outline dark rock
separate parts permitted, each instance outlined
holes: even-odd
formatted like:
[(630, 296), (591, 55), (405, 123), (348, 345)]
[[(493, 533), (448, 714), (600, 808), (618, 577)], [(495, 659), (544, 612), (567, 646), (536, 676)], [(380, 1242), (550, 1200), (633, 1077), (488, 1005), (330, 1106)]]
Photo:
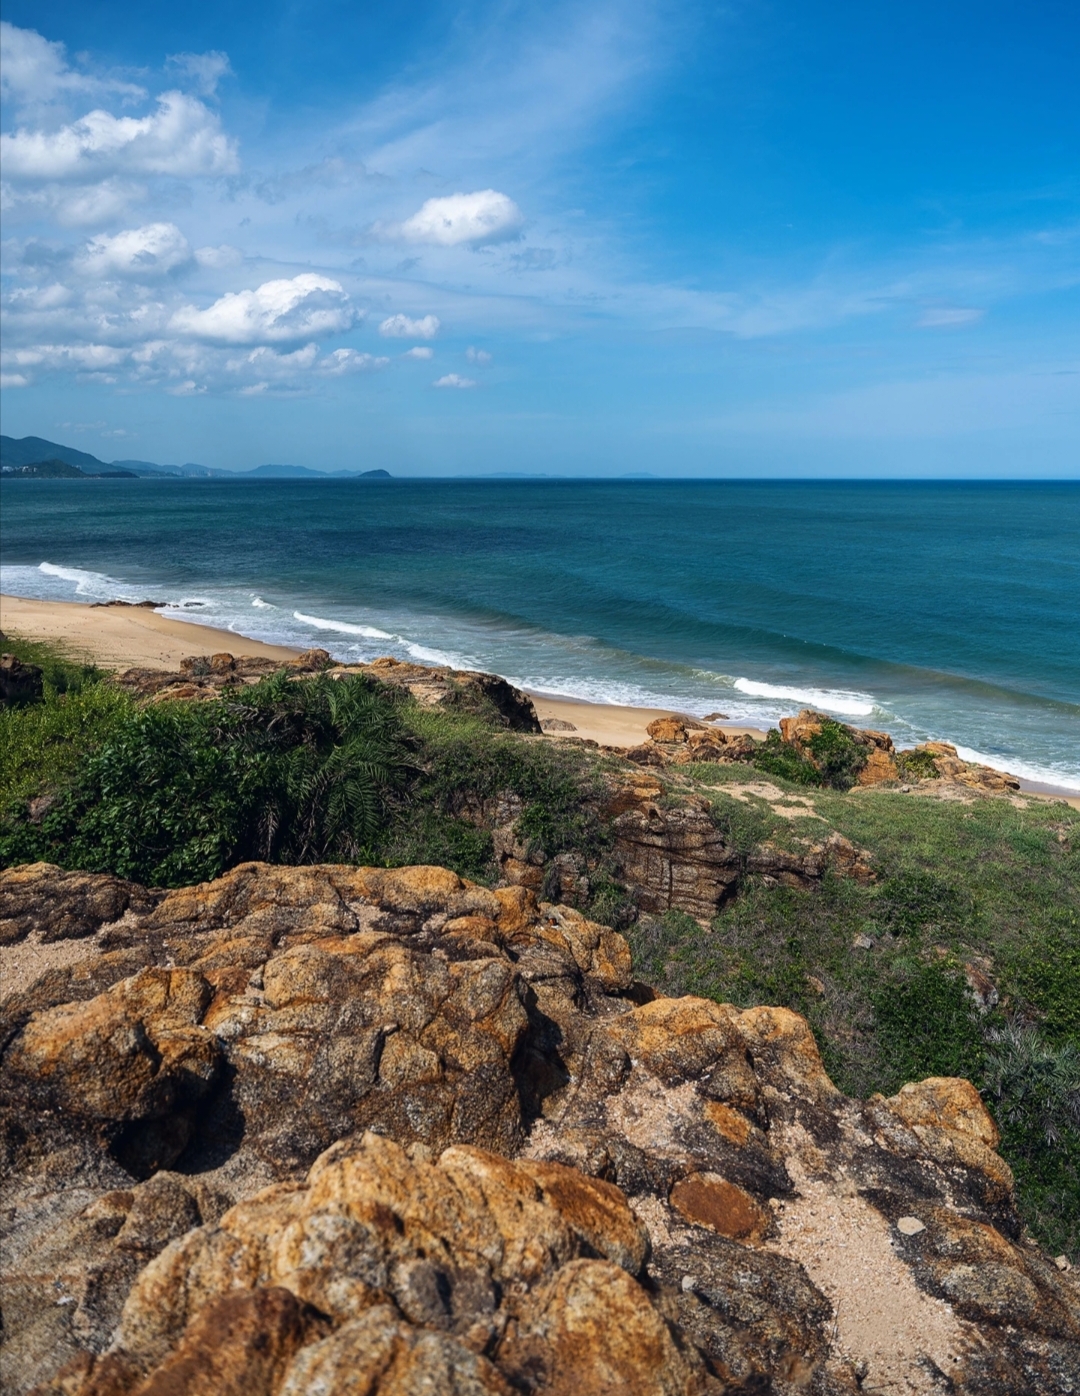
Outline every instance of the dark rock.
[(12, 706), (25, 704), (39, 701), (43, 695), (43, 672), (39, 666), (25, 663), (11, 653), (0, 654), (0, 704)]

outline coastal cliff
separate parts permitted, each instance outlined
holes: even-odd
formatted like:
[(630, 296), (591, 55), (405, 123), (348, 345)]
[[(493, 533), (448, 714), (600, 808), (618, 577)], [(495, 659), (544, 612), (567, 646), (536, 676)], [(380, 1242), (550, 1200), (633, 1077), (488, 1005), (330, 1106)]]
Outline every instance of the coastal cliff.
[(5, 1279), (5, 1377), (9, 1389), (76, 1396), (164, 1393), (439, 1392), (854, 1393), (861, 1389), (1018, 1393), (1071, 1391), (1080, 1379), (1080, 1292), (1023, 1233), (993, 1120), (967, 1081), (935, 1078), (863, 1101), (847, 1098), (829, 1081), (807, 1022), (791, 1011), (658, 996), (636, 980), (624, 937), (520, 886), (489, 890), (442, 868), (285, 867), (251, 863), (207, 884), (165, 892), (40, 864), (2, 874), (3, 940), (68, 951), (3, 1002), (4, 1137), (11, 1215)]

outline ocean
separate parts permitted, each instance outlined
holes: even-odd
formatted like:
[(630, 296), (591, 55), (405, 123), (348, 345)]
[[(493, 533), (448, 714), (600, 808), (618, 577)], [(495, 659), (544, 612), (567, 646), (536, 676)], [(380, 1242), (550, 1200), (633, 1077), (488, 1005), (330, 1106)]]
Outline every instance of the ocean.
[(936, 738), (1031, 781), (1080, 791), (1080, 483), (1008, 483), (476, 480), (313, 481), (6, 481), (0, 499), (0, 586), (22, 596), (87, 601), (117, 598), (162, 600), (172, 615), (272, 642), (326, 648), (345, 661), (384, 655), (493, 671), (528, 689), (598, 701), (672, 708), (766, 726), (806, 705), (891, 734), (900, 745)]

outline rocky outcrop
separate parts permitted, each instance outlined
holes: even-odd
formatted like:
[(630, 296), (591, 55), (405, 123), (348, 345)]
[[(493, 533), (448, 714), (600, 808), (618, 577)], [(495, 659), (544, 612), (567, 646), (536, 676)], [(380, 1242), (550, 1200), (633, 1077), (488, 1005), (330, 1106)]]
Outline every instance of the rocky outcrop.
[(1020, 790), (1020, 782), (1016, 777), (979, 763), (965, 761), (958, 756), (956, 747), (944, 742), (930, 742), (899, 753), (900, 761), (917, 779), (934, 780), (988, 793), (1005, 794)]
[(809, 1025), (789, 1011), (660, 998), (635, 982), (623, 937), (519, 886), (490, 892), (442, 869), (287, 868), (248, 863), (215, 882), (158, 895), (81, 874), (82, 908), (68, 876), (43, 866), (0, 875), (0, 897), (20, 935), (83, 935), (84, 958), (58, 966), (3, 1002), (3, 1142), (7, 1166), (4, 1389), (82, 1396), (129, 1393), (491, 1393), (812, 1393), (834, 1396), (869, 1388), (983, 1393), (1072, 1392), (1080, 1381), (1080, 1295), (1020, 1231), (993, 1121), (967, 1082), (934, 1079), (864, 1103), (843, 1097), (825, 1075)]
[(479, 710), (500, 725), (517, 732), (540, 733), (542, 729), (531, 699), (499, 676), (475, 671), (459, 671), (446, 667), (428, 667), (399, 661), (393, 658), (382, 658), (360, 668), (384, 682), (404, 687), (424, 706)]
[(43, 693), (43, 672), (39, 666), (22, 662), (15, 654), (5, 653), (0, 656), (0, 705), (14, 706), (34, 702), (40, 699)]
[[(708, 922), (749, 873), (793, 888), (818, 885), (827, 872), (868, 882), (874, 875), (868, 854), (835, 831), (822, 841), (794, 840), (788, 850), (766, 840), (747, 852), (740, 849), (715, 821), (710, 802), (703, 797), (671, 792), (656, 776), (644, 772), (627, 777), (612, 775), (596, 811), (609, 835), (606, 869), (627, 889), (635, 910), (656, 914), (675, 908)], [(522, 804), (506, 797), (478, 817), (494, 821), (494, 842), (501, 875), (507, 882), (538, 892), (546, 888), (571, 904), (588, 902), (595, 869), (580, 853), (563, 853), (549, 859), (543, 850), (531, 847), (516, 831)]]
[(655, 720), (646, 727), (649, 741), (626, 751), (626, 759), (643, 766), (684, 765), (697, 762), (740, 761), (748, 759), (756, 747), (754, 740), (746, 735), (728, 737), (721, 729), (709, 727), (690, 719), (671, 716)]
[(282, 668), (302, 677), (324, 672), (335, 678), (361, 673), (387, 684), (407, 690), (421, 705), (477, 711), (496, 724), (513, 731), (539, 733), (542, 729), (530, 698), (505, 680), (493, 674), (416, 665), (389, 657), (377, 659), (369, 664), (337, 665), (327, 650), (311, 649), (286, 662), (221, 653), (183, 658), (179, 673), (143, 668), (128, 669), (116, 678), (121, 687), (141, 698), (193, 700), (215, 698), (225, 691), (258, 681)]

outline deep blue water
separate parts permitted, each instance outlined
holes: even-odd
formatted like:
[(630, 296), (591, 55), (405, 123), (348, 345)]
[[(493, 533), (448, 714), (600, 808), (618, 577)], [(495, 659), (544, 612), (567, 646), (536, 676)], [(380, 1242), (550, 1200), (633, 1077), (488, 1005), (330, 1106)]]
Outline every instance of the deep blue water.
[(322, 644), (344, 659), (392, 654), (493, 670), (531, 688), (601, 700), (668, 706), (765, 723), (808, 703), (894, 734), (902, 742), (941, 737), (1033, 779), (1080, 788), (1080, 484), (602, 481), (138, 481), (7, 481), (2, 489), (3, 590), (25, 595), (90, 600), (114, 596), (162, 598), (186, 616), (271, 641)]

